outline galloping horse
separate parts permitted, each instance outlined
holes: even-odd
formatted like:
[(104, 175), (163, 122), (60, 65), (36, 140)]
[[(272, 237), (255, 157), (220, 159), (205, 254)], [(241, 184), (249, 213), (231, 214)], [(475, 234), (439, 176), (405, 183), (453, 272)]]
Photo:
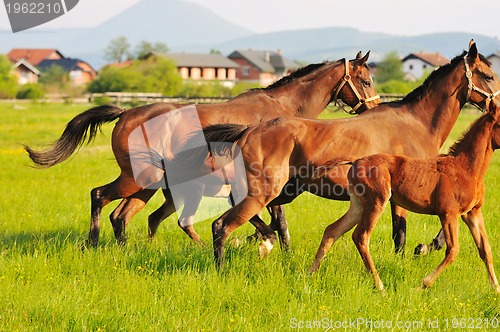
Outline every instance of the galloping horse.
[[(244, 124), (254, 123), (282, 116), (290, 116), (316, 118), (330, 102), (339, 98), (359, 112), (376, 105), (378, 102), (366, 62), (369, 56), (369, 51), (363, 58), (360, 52), (355, 60), (341, 60), (310, 65), (297, 71), (264, 89), (251, 90), (225, 103), (209, 105), (195, 105), (198, 117), (202, 127), (210, 124), (232, 122)], [(119, 119), (114, 128), (112, 136), (112, 149), (121, 171), (119, 178), (108, 184), (91, 190), (91, 219), (89, 237), (89, 244), (95, 247), (98, 243), (102, 208), (112, 201), (121, 198), (127, 198), (112, 213), (110, 217), (115, 235), (119, 242), (125, 242), (125, 228), (131, 217), (142, 208), (155, 192), (136, 184), (130, 159), (129, 136), (136, 128), (144, 128), (144, 124), (150, 120), (180, 108), (186, 105), (156, 103), (127, 110), (112, 106), (102, 106), (93, 108), (78, 115), (69, 122), (61, 137), (48, 150), (36, 151), (26, 147), (30, 157), (38, 166), (50, 167), (67, 159), (88, 137), (88, 141), (95, 137), (98, 128), (101, 124)], [(149, 235), (153, 236), (160, 222), (176, 210), (172, 199), (167, 199), (164, 205), (149, 218)], [(189, 129), (180, 123), (176, 127), (175, 136), (168, 137), (167, 148), (189, 136)], [(199, 241), (199, 237), (189, 222), (181, 219), (179, 223), (185, 232), (195, 241)], [(165, 198), (172, 198), (168, 187), (164, 190)], [(169, 156), (173, 151), (165, 151)], [(203, 192), (203, 187), (198, 191)]]
[[(490, 95), (489, 91), (500, 90), (500, 84), (486, 59), (478, 53), (475, 43), (471, 42), (468, 52), (454, 58), (451, 63), (441, 67), (432, 73), (421, 86), (406, 96), (403, 100), (382, 104), (356, 117), (338, 120), (324, 121), (293, 118), (280, 118), (253, 126), (233, 125), (217, 125), (203, 129), (207, 142), (223, 141), (222, 137), (230, 137), (227, 142), (238, 142), (245, 163), (248, 188), (248, 194), (241, 202), (213, 222), (214, 251), (216, 263), (222, 267), (224, 254), (224, 243), (231, 232), (267, 205), (282, 204), (292, 201), (297, 195), (306, 190), (326, 198), (348, 200), (347, 183), (348, 166), (338, 167), (339, 171), (318, 179), (312, 176), (314, 170), (335, 157), (348, 156), (358, 158), (375, 153), (389, 153), (423, 158), (436, 156), (455, 122), (463, 105), (467, 102), (482, 104)], [(272, 248), (276, 236), (268, 229), (259, 248), (264, 253)], [(286, 186), (288, 182), (296, 185), (297, 190), (291, 190)], [(227, 154), (227, 149), (212, 154)], [(236, 183), (243, 180), (235, 179)]]
[[(411, 211), (423, 214), (437, 215), (440, 219), (447, 247), (444, 260), (423, 280), (423, 287), (430, 287), (445, 268), (454, 261), (458, 254), (458, 220), (460, 216), (467, 225), (478, 248), (480, 257), (484, 261), (492, 288), (500, 294), (500, 288), (494, 270), (491, 248), (488, 241), (481, 208), (484, 202), (485, 190), (484, 180), (493, 152), (500, 147), (500, 111), (492, 101), (488, 111), (475, 122), (461, 140), (451, 147), (449, 154), (430, 159), (419, 159), (383, 154), (372, 155), (355, 161), (349, 173), (350, 206), (348, 212), (338, 220), (327, 227), (317, 254), (310, 270), (314, 272), (318, 267), (323, 256), (338, 238), (356, 225), (352, 238), (361, 256), (366, 268), (373, 275), (376, 288), (383, 290), (384, 286), (375, 267), (369, 251), (370, 235), (389, 200)], [(331, 170), (336, 162), (325, 168)]]

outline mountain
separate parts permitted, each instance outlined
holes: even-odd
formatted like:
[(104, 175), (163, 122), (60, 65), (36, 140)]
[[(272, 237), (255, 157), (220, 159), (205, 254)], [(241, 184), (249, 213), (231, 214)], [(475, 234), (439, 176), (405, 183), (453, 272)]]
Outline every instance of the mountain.
[(248, 36), (215, 45), (212, 47), (220, 50), (224, 53), (228, 53), (236, 49), (281, 49), (284, 55), (293, 59), (309, 62), (316, 62), (343, 57), (353, 57), (360, 49), (364, 52), (371, 50), (371, 60), (381, 60), (388, 52), (395, 51), (402, 56), (412, 52), (422, 51), (427, 52), (439, 52), (449, 58), (459, 54), (466, 49), (471, 38), (475, 40), (481, 53), (488, 55), (500, 49), (500, 40), (486, 36), (459, 32), (427, 34), (415, 36), (399, 36), (381, 33), (363, 32), (355, 28), (335, 27), (276, 32)]

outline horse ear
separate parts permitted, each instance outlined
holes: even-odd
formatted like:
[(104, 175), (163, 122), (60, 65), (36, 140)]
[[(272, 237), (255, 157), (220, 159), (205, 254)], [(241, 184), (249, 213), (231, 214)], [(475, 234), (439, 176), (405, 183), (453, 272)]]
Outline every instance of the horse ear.
[(468, 57), (469, 58), (475, 61), (478, 56), (478, 52), (476, 44), (472, 38), (469, 44)]
[(362, 57), (360, 61), (361, 61), (360, 65), (364, 65), (367, 61), (369, 57), (370, 53), (370, 52), (369, 50), (363, 58)]
[(356, 60), (358, 60), (362, 58), (362, 51), (359, 51), (356, 56)]

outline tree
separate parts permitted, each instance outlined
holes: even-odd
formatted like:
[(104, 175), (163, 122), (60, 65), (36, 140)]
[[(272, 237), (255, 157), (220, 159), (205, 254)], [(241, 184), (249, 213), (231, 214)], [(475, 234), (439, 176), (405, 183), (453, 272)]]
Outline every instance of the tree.
[(166, 53), (170, 50), (169, 49), (165, 43), (159, 42), (154, 43), (154, 44), (148, 41), (144, 40), (142, 40), (136, 47), (136, 57), (137, 59), (141, 59), (145, 56), (150, 53)]
[(42, 84), (46, 86), (54, 87), (63, 89), (67, 87), (69, 83), (69, 73), (65, 71), (63, 67), (53, 64), (41, 73), (39, 81)]
[(130, 57), (130, 44), (125, 36), (121, 36), (111, 40), (105, 50), (105, 57), (108, 61), (115, 62), (121, 62), (125, 60)]
[(175, 63), (167, 59), (160, 57), (152, 57), (146, 60), (135, 60), (133, 64), (124, 68), (108, 67), (102, 70), (99, 77), (88, 85), (88, 90), (92, 92), (159, 92), (165, 95), (174, 95), (179, 91), (182, 80), (178, 73)]
[(389, 52), (382, 61), (377, 64), (375, 79), (377, 83), (383, 83), (392, 80), (399, 81), (403, 81), (405, 75), (403, 71), (403, 65), (401, 60), (396, 52)]
[(221, 55), (222, 53), (221, 51), (213, 48), (210, 50), (210, 54), (216, 54)]
[(13, 98), (16, 94), (18, 86), (16, 77), (13, 73), (13, 66), (9, 59), (4, 55), (0, 55), (0, 98)]

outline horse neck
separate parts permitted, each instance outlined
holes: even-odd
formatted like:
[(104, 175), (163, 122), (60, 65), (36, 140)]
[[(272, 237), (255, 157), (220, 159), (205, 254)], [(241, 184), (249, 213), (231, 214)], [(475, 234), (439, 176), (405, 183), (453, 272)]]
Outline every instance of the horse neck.
[(466, 104), (466, 93), (467, 85), (462, 83), (462, 79), (465, 74), (459, 66), (451, 73), (438, 79), (432, 83), (432, 87), (426, 90), (421, 98), (411, 106), (413, 113), (423, 124), (435, 138), (440, 147), (442, 146), (450, 133), (460, 113), (461, 108)]
[(339, 66), (340, 62), (333, 62), (327, 64), (311, 73), (302, 77), (298, 78), (287, 84), (268, 91), (268, 95), (275, 100), (288, 112), (295, 116), (306, 118), (317, 118), (330, 102), (332, 98), (333, 92), (339, 83), (343, 76), (343, 66)]
[(453, 152), (451, 154), (455, 156), (456, 161), (461, 164), (469, 175), (480, 180), (484, 179), (493, 153), (492, 140), (492, 132), (495, 124), (495, 120), (490, 114), (483, 116), (474, 124), (461, 141), (456, 144), (456, 146), (452, 147)]

